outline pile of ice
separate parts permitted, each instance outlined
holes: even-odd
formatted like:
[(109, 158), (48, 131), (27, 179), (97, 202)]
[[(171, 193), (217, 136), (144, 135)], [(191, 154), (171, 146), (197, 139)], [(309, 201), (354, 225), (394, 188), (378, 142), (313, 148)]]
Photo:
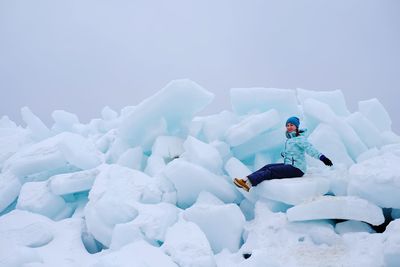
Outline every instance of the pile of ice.
[[(360, 101), (358, 111), (351, 113), (347, 108), (341, 91), (318, 92), (300, 89), (294, 90), (263, 88), (236, 88), (231, 90), (232, 109), (208, 116), (195, 116), (213, 100), (212, 94), (190, 80), (177, 80), (170, 83), (159, 92), (136, 106), (129, 106), (117, 112), (105, 106), (100, 117), (86, 124), (81, 123), (76, 115), (58, 110), (51, 113), (55, 123), (49, 128), (28, 108), (23, 108), (21, 113), (26, 126), (18, 126), (4, 115), (0, 121), (0, 266), (227, 266), (400, 266), (400, 137), (391, 131), (391, 118), (377, 99)], [(266, 164), (280, 161), (285, 142), (284, 123), (287, 116), (300, 116), (303, 128), (308, 128), (309, 140), (320, 151), (333, 160), (334, 166), (329, 168), (316, 159), (308, 158), (308, 173), (300, 178), (265, 181), (248, 193), (236, 188), (232, 183), (233, 177), (243, 177)]]

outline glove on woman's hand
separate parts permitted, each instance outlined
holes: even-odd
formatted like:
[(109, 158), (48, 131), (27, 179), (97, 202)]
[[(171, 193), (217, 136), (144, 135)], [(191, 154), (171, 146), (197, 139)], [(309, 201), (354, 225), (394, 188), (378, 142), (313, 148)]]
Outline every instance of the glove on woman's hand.
[(321, 154), (320, 159), (324, 164), (328, 166), (332, 166), (333, 164), (331, 160), (325, 156), (323, 154), (322, 156)]

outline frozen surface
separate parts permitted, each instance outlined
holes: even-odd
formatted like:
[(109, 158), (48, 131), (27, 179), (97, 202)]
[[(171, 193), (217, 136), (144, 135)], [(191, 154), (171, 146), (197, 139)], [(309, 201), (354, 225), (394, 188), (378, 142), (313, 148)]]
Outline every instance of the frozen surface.
[(110, 251), (109, 253), (102, 255), (98, 261), (90, 267), (107, 267), (111, 266), (128, 267), (157, 267), (161, 266), (170, 267), (178, 267), (178, 265), (173, 262), (170, 257), (164, 254), (161, 249), (152, 246), (144, 241), (138, 241), (127, 245), (116, 251)]
[[(138, 213), (138, 215), (130, 222), (117, 224), (113, 231), (111, 247), (116, 248), (134, 241), (138, 237), (134, 234), (140, 233), (143, 238), (153, 244), (156, 244), (164, 242), (167, 229), (176, 222), (178, 218), (179, 210), (176, 206), (168, 203), (148, 204), (135, 203), (134, 206)], [(133, 240), (126, 237), (133, 236)]]
[(324, 266), (344, 266), (348, 267), (355, 266), (383, 266), (383, 238), (379, 235), (373, 235), (366, 233), (357, 233), (344, 235), (342, 238), (334, 232), (332, 225), (322, 220), (318, 221), (302, 222), (288, 222), (285, 213), (272, 213), (264, 202), (257, 202), (255, 209), (255, 219), (246, 224), (245, 229), (245, 242), (241, 249), (243, 253), (253, 252), (255, 258), (249, 263), (242, 258), (228, 255), (224, 257), (225, 261), (225, 266), (269, 266), (268, 263), (272, 266), (313, 266), (317, 267)]
[(17, 209), (27, 210), (36, 213), (41, 214), (50, 218), (54, 220), (66, 218), (72, 216), (72, 209), (67, 204), (63, 198), (51, 192), (47, 181), (42, 182), (30, 182), (26, 183), (22, 186), (20, 194), (18, 198), (17, 205)]
[(79, 120), (77, 115), (63, 110), (56, 110), (52, 113), (52, 117), (54, 120), (53, 130), (57, 132), (62, 132), (64, 131), (73, 132), (77, 131), (77, 125), (79, 124)]
[(119, 165), (138, 170), (142, 170), (143, 166), (143, 159), (144, 159), (143, 155), (143, 151), (141, 147), (134, 147), (136, 148), (131, 148), (125, 151), (119, 158), (117, 162)]
[(267, 151), (272, 151), (278, 154), (282, 151), (284, 142), (285, 142), (285, 138), (282, 134), (283, 129), (278, 129), (276, 130), (272, 130), (265, 133), (261, 134), (254, 138), (244, 143), (239, 145), (232, 148), (233, 155), (239, 159), (244, 160), (253, 156), (258, 152)]
[(391, 222), (387, 227), (384, 233), (385, 238), (384, 241), (384, 254), (385, 266), (392, 267), (398, 266), (400, 263), (400, 240), (399, 236), (400, 230), (400, 220), (398, 219), (396, 220)]
[[(352, 127), (361, 139), (362, 140), (364, 144), (366, 144), (368, 148), (379, 147), (382, 145), (382, 137), (381, 137), (379, 129), (371, 122), (361, 113), (360, 112), (356, 112), (352, 114), (347, 118), (347, 121)], [(359, 126), (362, 125), (362, 127)]]
[(213, 194), (226, 203), (234, 202), (238, 198), (238, 194), (232, 184), (227, 182), (224, 177), (217, 175), (202, 167), (186, 161), (179, 159), (172, 162), (166, 167), (165, 172), (166, 177), (171, 180), (177, 192), (177, 203), (179, 207), (186, 208), (192, 205), (196, 200), (201, 191), (207, 191)]
[(98, 169), (92, 169), (88, 170), (71, 173), (59, 174), (51, 177), (49, 184), (50, 190), (55, 194), (59, 195), (63, 195), (85, 191), (90, 190), (93, 184), (96, 177), (101, 171)]
[[(21, 111), (24, 126), (18, 125), (5, 116), (0, 119), (0, 266), (31, 267), (133, 266), (242, 267), (355, 267), (400, 266), (400, 168), (400, 136), (391, 131), (392, 120), (378, 99), (359, 101), (359, 110), (351, 114), (347, 108), (344, 96), (340, 90), (319, 92), (301, 89), (237, 88), (231, 90), (232, 109), (204, 116), (199, 114), (212, 100), (214, 95), (190, 80), (177, 80), (171, 82), (159, 92), (138, 104), (115, 111), (106, 105), (88, 124), (80, 122), (78, 115), (60, 110), (52, 112), (54, 123), (50, 128), (26, 106)], [(327, 167), (319, 160), (306, 156), (308, 168), (304, 177), (266, 181), (246, 192), (232, 184), (233, 177), (243, 178), (266, 164), (282, 162), (281, 153), (285, 147), (285, 122), (288, 116), (298, 116), (311, 144), (334, 162), (332, 167)]]
[(325, 194), (329, 191), (330, 183), (328, 179), (321, 177), (309, 177), (305, 176), (307, 177), (283, 179), (280, 179), (265, 181), (256, 187), (252, 188), (253, 193), (257, 194), (260, 198), (266, 198), (277, 201), (292, 205), (300, 204), (305, 201)]
[(237, 124), (234, 125), (226, 131), (226, 135), (225, 140), (232, 146), (236, 146), (246, 142), (255, 137), (263, 132), (275, 127), (280, 122), (280, 118), (278, 112), (274, 109), (273, 109), (266, 112), (249, 116), (245, 118)]
[(88, 229), (95, 237), (99, 241), (104, 245), (109, 247), (111, 242), (113, 230), (117, 224), (126, 223), (133, 220), (140, 215), (139, 203), (150, 204), (155, 204), (161, 202), (164, 194), (167, 194), (168, 188), (166, 187), (156, 179), (149, 176), (142, 172), (117, 165), (104, 166), (104, 167), (98, 176), (89, 194), (89, 201), (85, 208), (85, 216)]
[[(60, 266), (64, 267), (71, 266), (89, 266), (93, 260), (93, 256), (87, 252), (81, 238), (84, 227), (84, 222), (80, 219), (67, 219), (57, 222), (55, 222), (43, 216), (33, 213), (19, 210), (15, 210), (1, 217), (0, 218), (0, 244), (1, 248), (0, 260), (1, 266)], [(22, 265), (22, 263), (31, 263), (32, 265)], [(41, 263), (44, 265), (33, 265)]]
[(345, 98), (341, 90), (327, 91), (315, 91), (298, 88), (297, 91), (297, 95), (300, 102), (302, 105), (308, 99), (315, 99), (324, 103), (325, 103), (330, 106), (330, 108), (334, 111), (336, 115), (342, 116), (346, 116), (350, 114), (350, 113), (346, 105)]
[(161, 157), (165, 160), (169, 161), (180, 156), (184, 151), (184, 140), (181, 138), (174, 136), (160, 136), (158, 137), (157, 137), (152, 147), (152, 155), (156, 155)]
[(64, 132), (55, 136), (25, 147), (16, 153), (5, 162), (2, 171), (5, 172), (9, 171), (20, 177), (25, 177), (31, 175), (51, 170), (58, 171), (56, 170), (67, 169), (71, 166), (82, 169), (87, 169), (95, 167), (102, 163), (102, 156), (91, 142), (80, 135), (66, 132)]
[(189, 136), (183, 144), (184, 152), (181, 157), (186, 160), (192, 163), (205, 168), (217, 174), (221, 174), (223, 161), (219, 152), (214, 146), (210, 145), (190, 136)]
[[(347, 166), (354, 164), (354, 160), (350, 157), (345, 145), (344, 145), (340, 136), (334, 129), (333, 127), (324, 123), (320, 123), (316, 128), (309, 137), (308, 139), (313, 145), (317, 149), (322, 153), (329, 154), (329, 158), (335, 163), (335, 165), (339, 164), (343, 164)], [(327, 139), (330, 142), (326, 142)]]
[(142, 146), (144, 151), (150, 150), (152, 144), (157, 136), (168, 133), (173, 134), (186, 131), (189, 123), (195, 114), (203, 109), (206, 105), (210, 103), (214, 95), (207, 91), (197, 84), (189, 80), (176, 80), (171, 82), (165, 87), (153, 96), (143, 101), (135, 108), (131, 114), (125, 117), (119, 129), (122, 138), (131, 146)]
[(385, 220), (383, 214), (382, 209), (366, 200), (355, 197), (331, 196), (322, 196), (324, 197), (319, 197), (314, 200), (300, 204), (288, 209), (287, 214), (289, 221), (301, 221), (327, 219), (339, 219), (363, 221), (375, 225), (381, 225)]
[(388, 152), (363, 161), (352, 166), (349, 171), (351, 179), (350, 178), (348, 189), (348, 194), (358, 196), (369, 200), (381, 207), (390, 208), (400, 208), (400, 154), (396, 154), (392, 152)]
[(226, 163), (224, 168), (230, 177), (235, 178), (243, 178), (250, 174), (251, 174), (251, 172), (248, 167), (241, 162), (241, 161), (234, 157), (231, 157)]
[[(224, 139), (225, 134), (228, 128), (237, 122), (237, 116), (231, 112), (225, 110), (218, 114), (202, 117), (197, 117), (193, 119), (192, 129), (193, 135), (197, 132), (198, 136), (203, 135), (206, 141), (210, 142), (212, 141)], [(195, 131), (196, 127), (199, 130)]]
[(23, 146), (27, 143), (32, 142), (30, 135), (29, 130), (18, 127), (12, 123), (9, 119), (4, 119), (7, 117), (3, 117), (0, 121), (0, 148), (1, 146), (0, 153), (0, 168), (2, 168), (5, 161), (21, 148)]
[(391, 130), (391, 126), (392, 122), (390, 117), (386, 110), (383, 106), (378, 99), (374, 98), (372, 99), (363, 101), (359, 101), (358, 105), (359, 109), (359, 111), (381, 131), (387, 131)]
[(300, 114), (297, 105), (297, 101), (296, 94), (294, 90), (285, 89), (267, 88), (233, 88), (230, 93), (232, 108), (235, 113), (242, 115), (246, 114), (259, 113), (274, 109), (286, 116), (287, 115)]
[(14, 175), (10, 173), (1, 173), (0, 176), (0, 212), (7, 208), (18, 196), (20, 192), (21, 186), (21, 184), (18, 178)]
[(335, 230), (337, 233), (342, 235), (347, 233), (362, 232), (373, 233), (375, 232), (371, 227), (369, 224), (363, 222), (357, 221), (353, 221), (349, 220), (351, 221), (346, 221), (338, 223), (335, 226)]
[(200, 267), (207, 266), (212, 267), (216, 266), (213, 253), (209, 243), (205, 235), (197, 224), (183, 220), (178, 222), (168, 229), (166, 236), (166, 239), (162, 247), (166, 254), (171, 256), (171, 257), (179, 266), (186, 267)]
[(235, 253), (239, 249), (243, 228), (245, 220), (244, 216), (237, 205), (233, 204), (225, 204), (211, 194), (203, 192), (199, 197), (196, 203), (192, 206), (184, 211), (183, 216), (184, 218), (197, 224), (205, 234), (210, 243), (211, 247), (216, 254), (225, 248)]
[(46, 245), (54, 239), (54, 222), (48, 218), (26, 211), (14, 210), (5, 216), (1, 217), (0, 224), (0, 235), (5, 239), (14, 244), (27, 247), (34, 248), (40, 247)]
[(21, 114), (22, 118), (31, 132), (31, 136), (35, 141), (39, 141), (49, 137), (50, 135), (50, 131), (46, 125), (27, 107), (23, 107), (21, 110)]
[(326, 104), (321, 102), (314, 99), (307, 99), (303, 105), (304, 112), (306, 116), (310, 120), (315, 121), (318, 123), (325, 123), (331, 126), (334, 131), (339, 135), (349, 154), (352, 159), (355, 160), (357, 156), (366, 151), (367, 147), (351, 126), (342, 118), (336, 115), (330, 107)]

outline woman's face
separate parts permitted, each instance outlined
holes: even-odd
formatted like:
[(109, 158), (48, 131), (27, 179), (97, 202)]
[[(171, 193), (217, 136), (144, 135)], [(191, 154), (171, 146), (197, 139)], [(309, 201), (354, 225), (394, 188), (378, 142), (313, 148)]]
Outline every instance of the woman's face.
[(287, 132), (292, 132), (296, 130), (296, 126), (295, 125), (291, 123), (287, 123), (286, 128), (287, 128)]

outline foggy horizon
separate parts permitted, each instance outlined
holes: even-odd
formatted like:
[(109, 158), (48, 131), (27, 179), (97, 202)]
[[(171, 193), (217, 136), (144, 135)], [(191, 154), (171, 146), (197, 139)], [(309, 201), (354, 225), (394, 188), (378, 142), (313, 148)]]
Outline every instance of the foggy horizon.
[(166, 2), (150, 1), (61, 1), (40, 0), (33, 2), (17, 0), (12, 2), (0, 1), (0, 87), (3, 96), (0, 108), (0, 116), (6, 115), (18, 124), (22, 123), (20, 108), (27, 106), (50, 127), (52, 123), (51, 112), (60, 109), (76, 114), (82, 123), (101, 116), (102, 107), (108, 106), (117, 111), (126, 106), (135, 105), (160, 90), (171, 80), (185, 78), (191, 79), (216, 95), (214, 101), (200, 115), (217, 113), (223, 110), (231, 110), (229, 92), (230, 88), (258, 87), (292, 89), (301, 88), (309, 90), (342, 90), (350, 112), (356, 111), (358, 101), (376, 98), (384, 105), (392, 120), (392, 130), (400, 134), (399, 108), (398, 104), (400, 84), (400, 19), (398, 15), (400, 2), (392, 0), (376, 1), (370, 0), (334, 1), (313, 1), (309, 0), (276, 2), (272, 1), (181, 1), (175, 0)]

